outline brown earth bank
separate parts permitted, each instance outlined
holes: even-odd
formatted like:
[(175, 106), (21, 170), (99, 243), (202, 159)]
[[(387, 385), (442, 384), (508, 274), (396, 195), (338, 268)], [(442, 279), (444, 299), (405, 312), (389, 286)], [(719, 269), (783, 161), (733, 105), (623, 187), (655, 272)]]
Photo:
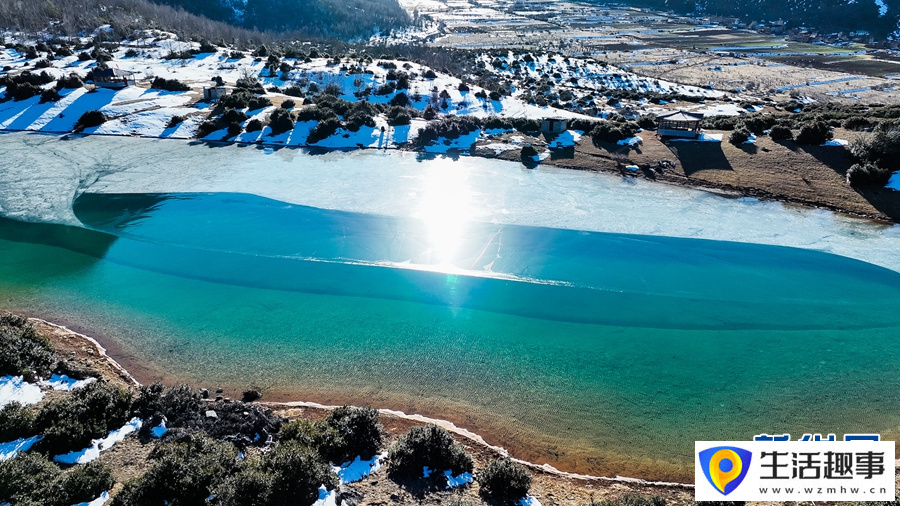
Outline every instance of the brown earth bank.
[[(572, 475), (528, 463), (533, 479), (530, 495), (535, 496), (545, 506), (568, 505), (588, 505), (605, 500), (615, 500), (626, 494), (663, 497), (669, 505), (690, 504), (693, 500), (693, 486), (689, 484), (659, 484), (640, 480), (600, 478)], [(423, 505), (453, 505), (457, 506), (489, 504), (480, 496), (478, 483), (448, 491), (425, 480), (406, 481), (389, 478), (385, 470), (347, 486), (363, 494), (360, 505), (414, 504)], [(68, 328), (36, 318), (29, 318), (38, 332), (49, 338), (60, 357), (74, 367), (94, 371), (104, 378), (120, 386), (134, 388), (141, 384), (97, 340)], [(141, 442), (137, 437), (130, 436), (109, 450), (102, 453), (98, 461), (111, 467), (118, 483), (112, 492), (113, 496), (120, 490), (124, 481), (139, 476), (149, 467), (147, 459), (156, 442)], [(476, 469), (486, 465), (490, 460), (507, 455), (505, 450), (485, 444), (477, 435), (471, 434), (467, 437), (463, 431), (455, 434), (457, 441), (464, 445), (475, 461)], [(264, 399), (258, 403), (270, 408), (278, 415), (291, 419), (300, 417), (314, 419), (324, 418), (330, 410), (326, 407), (308, 406), (293, 406)], [(426, 425), (426, 421), (382, 413), (379, 418), (387, 433), (386, 448), (415, 425)]]
[[(841, 146), (806, 146), (790, 141), (774, 141), (767, 136), (759, 136), (755, 144), (733, 145), (727, 141), (730, 132), (707, 131), (708, 134), (723, 134), (723, 142), (684, 142), (658, 138), (654, 131), (637, 134), (644, 140), (640, 145), (629, 147), (603, 142), (594, 142), (586, 135), (572, 148), (556, 151), (540, 165), (583, 170), (619, 173), (626, 177), (634, 177), (712, 191), (726, 196), (755, 198), (814, 208), (826, 209), (848, 215), (886, 222), (900, 223), (900, 192), (880, 187), (853, 188), (846, 181), (846, 173), (853, 163), (847, 149)], [(476, 146), (474, 155), (519, 161), (519, 149), (511, 150), (498, 155), (492, 150)], [(835, 128), (834, 138), (852, 141), (859, 133)], [(545, 138), (530, 138), (535, 146), (546, 145)], [(675, 164), (667, 168), (658, 169), (660, 161), (669, 161)], [(641, 170), (634, 172), (625, 169), (625, 165), (637, 165)]]

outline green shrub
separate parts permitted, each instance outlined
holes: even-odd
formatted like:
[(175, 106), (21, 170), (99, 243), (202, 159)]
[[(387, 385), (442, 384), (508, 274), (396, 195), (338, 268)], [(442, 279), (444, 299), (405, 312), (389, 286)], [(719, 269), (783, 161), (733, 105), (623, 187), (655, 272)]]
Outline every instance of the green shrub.
[(281, 108), (286, 109), (291, 109), (295, 107), (296, 106), (296, 102), (295, 101), (291, 99), (287, 99), (282, 102), (281, 107)]
[(408, 110), (403, 107), (392, 107), (387, 116), (388, 125), (395, 126), (408, 125), (411, 123), (412, 117)]
[(198, 127), (196, 133), (196, 137), (201, 139), (221, 129), (220, 128), (218, 122), (210, 120), (208, 120), (201, 123)]
[(217, 503), (223, 506), (267, 506), (271, 504), (270, 500), (271, 492), (273, 487), (274, 477), (264, 471), (257, 465), (252, 465), (226, 478), (216, 491)]
[(305, 95), (302, 88), (295, 86), (290, 86), (283, 89), (283, 93), (287, 95), (292, 96), (299, 98), (303, 98)]
[(222, 120), (227, 124), (237, 123), (241, 123), (249, 118), (247, 115), (241, 111), (228, 108), (222, 115)]
[(324, 420), (313, 421), (308, 419), (299, 418), (284, 424), (278, 434), (281, 441), (291, 441), (308, 447), (317, 450), (325, 461), (336, 461), (336, 456), (343, 452), (346, 445), (338, 431)]
[(55, 102), (59, 101), (62, 97), (59, 94), (56, 89), (47, 89), (42, 92), (41, 95), (40, 103)]
[(4, 503), (32, 505), (42, 505), (41, 499), (46, 497), (49, 484), (53, 482), (59, 473), (59, 469), (44, 457), (35, 453), (27, 452), (5, 461), (0, 461), (0, 503)]
[(162, 89), (161, 90), (177, 92), (184, 91), (188, 91), (192, 88), (184, 83), (176, 79), (168, 79), (157, 77), (151, 82), (151, 88), (154, 89)]
[(771, 128), (768, 135), (771, 139), (776, 140), (788, 140), (793, 138), (793, 134), (790, 128), (782, 125), (776, 125)]
[(343, 126), (338, 117), (332, 116), (320, 121), (311, 131), (307, 139), (307, 144), (313, 144), (331, 136), (340, 128)]
[(138, 56), (140, 54), (134, 48), (130, 48), (125, 52), (124, 57), (127, 58), (133, 58)]
[(0, 315), (0, 375), (21, 375), (32, 381), (36, 377), (47, 377), (57, 362), (56, 356), (48, 339), (37, 333), (27, 318), (8, 313)]
[(35, 435), (34, 423), (35, 417), (34, 411), (17, 402), (11, 402), (0, 409), (0, 442), (5, 442), (33, 436)]
[(43, 406), (36, 416), (35, 426), (44, 437), (36, 446), (40, 451), (55, 455), (62, 454), (87, 447), (92, 439), (104, 436), (110, 431), (121, 427), (129, 419), (132, 403), (131, 392), (104, 382), (97, 381), (88, 384), (64, 397), (53, 399)]
[(742, 144), (747, 141), (750, 137), (751, 133), (747, 129), (742, 127), (735, 130), (729, 135), (729, 143), (734, 145), (738, 145)]
[(293, 129), (294, 125), (293, 117), (290, 112), (284, 109), (276, 109), (269, 117), (269, 125), (271, 129), (271, 135), (278, 135)]
[(235, 137), (243, 132), (243, 128), (240, 123), (228, 123), (227, 128), (227, 137)]
[(90, 54), (86, 52), (81, 52), (78, 56), (78, 60), (83, 62), (91, 60), (92, 58)]
[(531, 475), (524, 466), (507, 458), (492, 460), (485, 468), (478, 472), (476, 478), (480, 486), (481, 494), (492, 500), (503, 503), (511, 503), (523, 498), (527, 495), (531, 485)]
[(638, 126), (645, 130), (655, 130), (657, 127), (657, 119), (656, 115), (652, 114), (644, 114), (639, 117), (636, 122)]
[(451, 434), (444, 429), (435, 425), (415, 426), (405, 435), (401, 437), (389, 451), (390, 473), (403, 478), (414, 478), (421, 477), (424, 467), (440, 472), (449, 470), (455, 475), (472, 471), (474, 467), (472, 458), (465, 450), (463, 446), (455, 442)]
[(888, 183), (892, 175), (892, 170), (884, 168), (872, 163), (858, 163), (851, 166), (846, 175), (847, 182), (852, 186), (856, 187), (869, 185), (884, 186)]
[(822, 145), (833, 137), (830, 127), (825, 123), (821, 121), (816, 121), (803, 125), (796, 138), (796, 142), (799, 144), (808, 145)]
[(740, 124), (739, 128), (743, 128), (752, 133), (758, 135), (760, 135), (767, 130), (771, 129), (776, 124), (777, 118), (769, 114), (755, 114), (744, 117)]
[(186, 118), (185, 116), (176, 115), (171, 118), (167, 124), (167, 128), (173, 128), (177, 126), (183, 122)]
[(264, 128), (262, 122), (258, 119), (254, 119), (249, 121), (246, 127), (246, 132), (253, 132), (260, 131)]
[(74, 467), (70, 471), (60, 474), (48, 488), (45, 500), (46, 506), (70, 506), (74, 504), (84, 503), (94, 500), (104, 492), (111, 490), (115, 484), (115, 480), (110, 469), (105, 465), (95, 461), (83, 465)]
[(260, 96), (252, 96), (248, 101), (247, 107), (251, 110), (263, 109), (263, 108), (271, 106), (272, 102), (268, 98)]
[(83, 87), (84, 83), (78, 74), (72, 73), (67, 76), (60, 78), (55, 86), (58, 91), (64, 89), (77, 89)]
[(79, 132), (87, 128), (99, 126), (106, 122), (108, 120), (105, 114), (97, 110), (91, 110), (83, 113), (74, 126), (74, 131)]
[(529, 162), (533, 162), (535, 156), (539, 156), (537, 150), (533, 146), (529, 145), (524, 147), (523, 147), (520, 153), (520, 158), (524, 161)]
[(380, 423), (378, 411), (370, 407), (361, 407), (343, 406), (332, 411), (325, 419), (326, 423), (336, 431), (343, 443), (337, 455), (332, 456), (332, 460), (336, 463), (348, 461), (359, 455), (364, 459), (370, 459), (383, 448), (383, 428)]
[(602, 141), (615, 143), (633, 136), (636, 132), (636, 125), (628, 123), (624, 123), (612, 121), (606, 121), (598, 123), (590, 133), (591, 137), (596, 141)]
[(390, 100), (389, 105), (393, 106), (406, 107), (410, 104), (410, 99), (406, 93), (398, 93)]
[(149, 469), (139, 477), (128, 481), (110, 504), (114, 506), (141, 506), (153, 504), (205, 504), (208, 497), (231, 475), (238, 470), (237, 449), (232, 443), (219, 442), (203, 435), (198, 435), (163, 444), (151, 452), (149, 458), (152, 463)]

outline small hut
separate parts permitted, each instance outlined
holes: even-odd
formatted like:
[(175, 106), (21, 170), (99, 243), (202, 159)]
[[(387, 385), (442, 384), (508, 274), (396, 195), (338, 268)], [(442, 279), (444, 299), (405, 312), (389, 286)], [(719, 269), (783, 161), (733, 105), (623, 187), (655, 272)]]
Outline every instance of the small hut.
[(700, 123), (704, 116), (702, 113), (693, 113), (681, 111), (676, 112), (664, 115), (658, 117), (658, 127), (657, 132), (659, 136), (679, 137), (690, 138), (697, 138), (700, 134)]
[(215, 101), (219, 100), (224, 97), (228, 94), (228, 89), (224, 86), (211, 86), (203, 88), (203, 101)]
[(126, 87), (135, 85), (135, 72), (127, 71), (116, 68), (108, 68), (103, 70), (95, 70), (90, 73), (90, 77), (94, 84), (98, 87), (114, 89), (122, 89)]
[(544, 118), (541, 122), (541, 132), (544, 134), (560, 134), (566, 132), (568, 127), (567, 119), (555, 118)]

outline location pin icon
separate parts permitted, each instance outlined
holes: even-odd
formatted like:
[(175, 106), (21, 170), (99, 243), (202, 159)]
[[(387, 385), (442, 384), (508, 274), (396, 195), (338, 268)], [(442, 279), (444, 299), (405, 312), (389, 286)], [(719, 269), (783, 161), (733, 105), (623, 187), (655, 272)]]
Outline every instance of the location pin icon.
[(721, 449), (714, 454), (710, 460), (709, 471), (712, 484), (721, 492), (725, 494), (725, 490), (727, 485), (741, 475), (743, 465), (740, 456), (734, 451), (730, 449)]

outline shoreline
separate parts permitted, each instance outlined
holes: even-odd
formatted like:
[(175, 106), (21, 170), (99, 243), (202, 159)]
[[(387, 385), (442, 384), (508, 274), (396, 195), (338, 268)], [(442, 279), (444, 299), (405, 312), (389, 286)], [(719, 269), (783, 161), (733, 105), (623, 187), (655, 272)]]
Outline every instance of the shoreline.
[[(670, 171), (659, 175), (649, 170), (627, 171), (618, 167), (613, 159), (596, 154), (579, 152), (582, 156), (604, 162), (586, 166), (566, 162), (566, 157), (555, 160), (551, 157), (536, 163), (534, 167), (543, 166), (589, 173), (602, 173), (680, 187), (700, 191), (724, 198), (750, 198), (765, 202), (776, 202), (809, 210), (823, 210), (847, 217), (869, 221), (879, 225), (889, 226), (900, 225), (900, 218), (895, 220), (885, 214), (874, 214), (855, 211), (847, 208), (818, 201), (781, 194), (758, 188), (702, 180), (692, 180), (690, 176), (674, 174)], [(258, 147), (276, 149), (286, 149), (307, 150), (315, 153), (350, 152), (356, 151), (409, 153), (425, 157), (435, 157), (444, 156), (452, 158), (463, 156), (521, 163), (518, 158), (493, 153), (474, 145), (469, 149), (450, 148), (443, 152), (430, 152), (393, 145), (377, 148), (364, 146), (328, 147), (309, 145), (289, 145), (260, 141), (250, 142), (174, 137), (162, 137), (142, 134), (124, 135), (97, 133), (22, 130), (2, 128), (0, 133), (22, 133), (52, 136), (63, 138), (70, 136), (95, 136), (115, 138), (134, 138), (165, 141), (170, 140), (219, 146)]]
[[(378, 408), (379, 414), (409, 422), (437, 425), (483, 449), (510, 458), (534, 471), (543, 473), (557, 478), (592, 483), (602, 483), (673, 489), (690, 490), (694, 488), (694, 484), (651, 480), (621, 476), (609, 477), (575, 473), (560, 470), (547, 463), (540, 464), (512, 457), (506, 448), (488, 443), (481, 435), (459, 426), (451, 421), (387, 408)], [(24, 312), (30, 322), (40, 328), (49, 328), (87, 343), (94, 349), (99, 357), (133, 387), (139, 387), (143, 384), (108, 351), (107, 347), (96, 338), (75, 330), (66, 325), (55, 323), (33, 315), (33, 313)], [(328, 405), (310, 401), (263, 401), (256, 402), (270, 408), (309, 408), (319, 411), (328, 411), (340, 406)]]

